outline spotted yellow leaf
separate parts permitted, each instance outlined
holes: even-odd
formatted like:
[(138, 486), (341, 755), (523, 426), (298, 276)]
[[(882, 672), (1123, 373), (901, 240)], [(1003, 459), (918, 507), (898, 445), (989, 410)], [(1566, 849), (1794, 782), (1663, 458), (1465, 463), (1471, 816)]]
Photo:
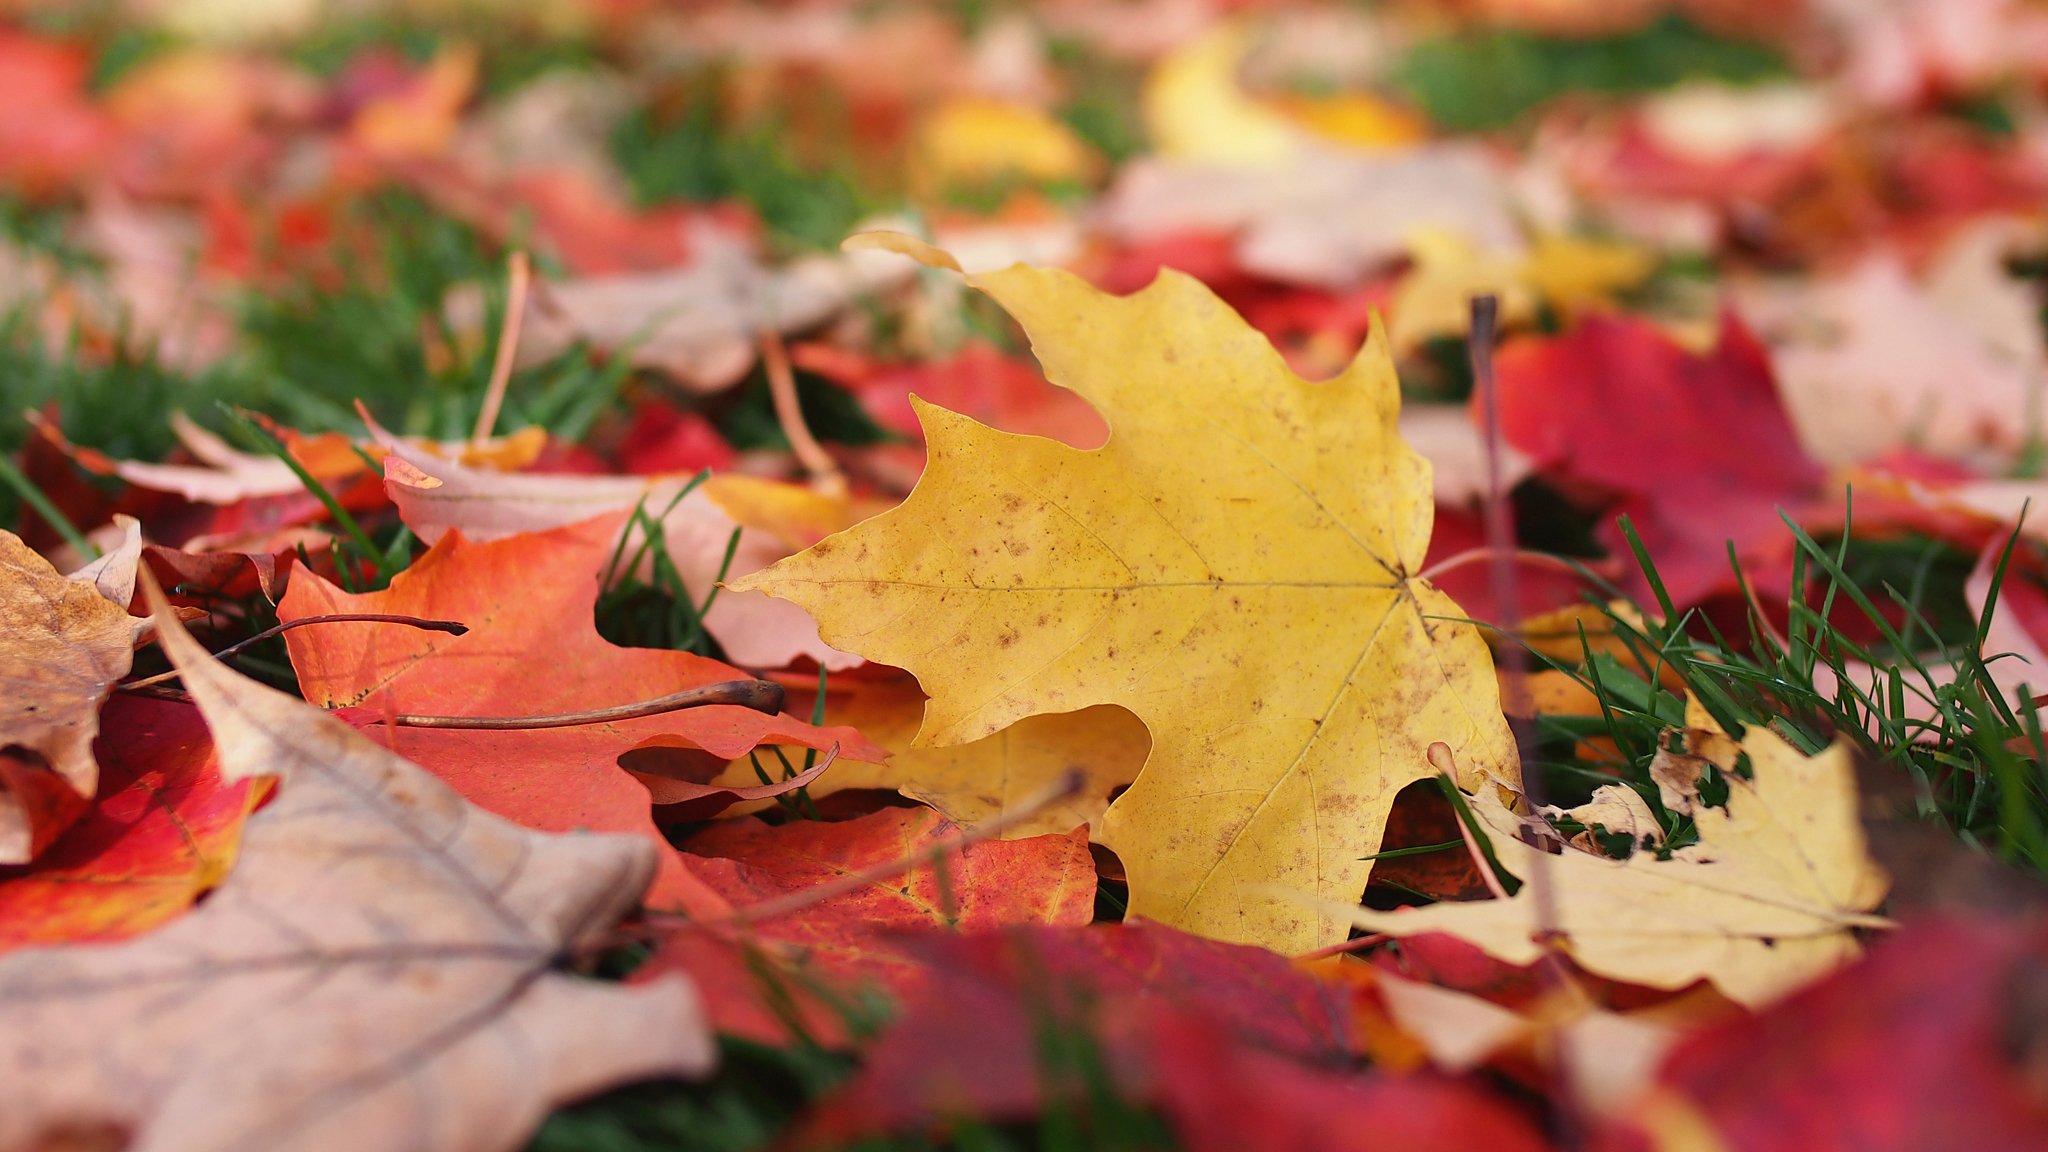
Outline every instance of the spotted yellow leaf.
[(1433, 773), (1425, 752), (1435, 740), (1450, 744), (1474, 788), (1485, 774), (1514, 779), (1513, 755), (1485, 643), (1453, 602), (1417, 576), (1433, 518), (1429, 466), (1397, 434), (1398, 385), (1380, 332), (1340, 377), (1316, 383), (1296, 378), (1270, 344), (1198, 281), (1171, 271), (1131, 297), (1107, 296), (1066, 272), (1022, 267), (968, 277), (1022, 324), (1049, 379), (1078, 393), (1101, 411), (1113, 433), (1098, 450), (996, 431), (934, 405), (918, 404), (930, 451), (927, 471), (905, 504), (737, 583), (803, 604), (832, 645), (911, 670), (930, 697), (916, 744), (933, 747), (975, 741), (1029, 716), (1116, 703), (1145, 723), (1153, 745), (1136, 782), (1104, 815), (1100, 838), (1120, 855), (1131, 881), (1130, 913), (1221, 938), (1297, 951), (1343, 939), (1349, 920), (1290, 898), (1289, 891), (1353, 903), (1362, 891), (1397, 791)]

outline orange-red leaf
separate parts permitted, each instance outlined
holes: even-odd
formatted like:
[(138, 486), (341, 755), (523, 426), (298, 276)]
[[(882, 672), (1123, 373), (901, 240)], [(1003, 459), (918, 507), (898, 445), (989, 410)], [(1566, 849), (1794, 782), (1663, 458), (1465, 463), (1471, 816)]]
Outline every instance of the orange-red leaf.
[[(327, 624), (297, 629), (285, 637), (306, 698), (328, 707), (361, 705), (346, 717), (358, 725), (376, 724), (388, 713), (511, 717), (561, 713), (645, 700), (696, 686), (749, 678), (744, 671), (685, 652), (619, 648), (599, 637), (592, 617), (598, 574), (618, 532), (621, 512), (560, 529), (472, 545), (456, 533), (446, 537), (384, 591), (351, 595), (310, 573), (299, 573), (278, 607), (282, 621), (335, 612), (392, 613), (465, 622), (471, 630), (461, 637), (383, 624)], [(711, 706), (634, 720), (515, 732), (407, 729), (380, 732), (376, 738), (448, 781), (472, 801), (511, 820), (546, 830), (588, 829), (638, 832), (662, 845), (662, 871), (649, 901), (659, 907), (694, 907), (701, 889), (687, 880), (650, 822), (648, 789), (619, 767), (618, 756), (652, 739), (703, 751), (718, 766), (765, 742), (825, 750), (838, 743), (842, 756), (863, 760), (885, 756), (852, 729), (824, 729), (735, 706)]]
[(220, 778), (212, 740), (197, 708), (191, 704), (121, 695), (106, 706), (96, 750), (102, 767), (100, 800), (31, 866), (0, 868), (0, 951), (30, 945), (118, 940), (138, 935), (182, 913), (225, 876), (237, 853), (243, 821), (271, 788), (268, 777), (227, 784)]

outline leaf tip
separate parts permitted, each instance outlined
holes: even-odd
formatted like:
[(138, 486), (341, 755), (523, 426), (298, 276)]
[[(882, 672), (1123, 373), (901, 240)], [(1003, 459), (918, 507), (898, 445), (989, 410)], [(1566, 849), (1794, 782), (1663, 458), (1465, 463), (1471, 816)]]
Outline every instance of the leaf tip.
[(952, 254), (944, 249), (903, 232), (891, 230), (875, 230), (855, 233), (847, 237), (840, 245), (842, 251), (882, 250), (896, 253), (911, 258), (928, 267), (965, 274), (962, 266)]

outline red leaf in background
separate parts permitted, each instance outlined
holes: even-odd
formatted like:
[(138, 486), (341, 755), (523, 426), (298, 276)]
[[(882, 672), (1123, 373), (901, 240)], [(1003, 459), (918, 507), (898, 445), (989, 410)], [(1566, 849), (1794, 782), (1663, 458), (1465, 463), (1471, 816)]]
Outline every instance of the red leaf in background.
[(1432, 1075), (1398, 1076), (1341, 1072), (1309, 1067), (1257, 1049), (1230, 1046), (1223, 1034), (1197, 1015), (1164, 1015), (1152, 1025), (1149, 1037), (1158, 1106), (1167, 1117), (1186, 1152), (1462, 1152), (1535, 1152), (1552, 1147), (1531, 1118), (1475, 1085)]
[[(666, 939), (635, 980), (681, 969), (706, 989), (706, 1001), (721, 1031), (778, 1040), (787, 1033), (763, 1008), (761, 983), (735, 962), (734, 947), (752, 944), (795, 965), (784, 977), (794, 993), (814, 983), (841, 995), (880, 988), (900, 996), (925, 978), (920, 958), (905, 951), (917, 937), (902, 934), (945, 930), (972, 933), (1019, 925), (1086, 924), (1093, 911), (1096, 872), (1084, 832), (975, 843), (940, 859), (744, 928), (683, 928)], [(931, 809), (890, 808), (843, 822), (795, 821), (773, 827), (751, 817), (715, 823), (683, 844), (689, 869), (738, 910), (828, 884), (852, 873), (923, 852), (957, 834), (960, 828)], [(830, 1012), (807, 1012), (813, 1032), (833, 1032)]]
[[(751, 677), (737, 668), (685, 652), (619, 648), (598, 636), (592, 614), (598, 578), (625, 514), (621, 511), (564, 528), (473, 545), (452, 532), (383, 591), (352, 595), (309, 573), (297, 574), (279, 605), (280, 621), (338, 612), (386, 613), (463, 621), (471, 630), (462, 637), (383, 624), (325, 624), (293, 630), (285, 637), (306, 698), (327, 707), (362, 705), (350, 718), (359, 725), (375, 724), (388, 712), (476, 716), (524, 716), (572, 712), (651, 699), (683, 689)], [(580, 827), (637, 832), (662, 845), (664, 865), (650, 902), (663, 907), (683, 906), (695, 891), (650, 821), (648, 790), (619, 766), (619, 755), (655, 737), (703, 751), (709, 773), (764, 742), (825, 749), (839, 743), (843, 757), (878, 761), (886, 756), (852, 729), (826, 729), (736, 706), (714, 706), (612, 723), (499, 733), (402, 728), (394, 746), (402, 755), (441, 775), (469, 799), (509, 819), (548, 831)]]
[(31, 865), (0, 868), (0, 951), (26, 946), (126, 939), (179, 915), (223, 878), (236, 855), (242, 824), (273, 783), (268, 778), (223, 784), (215, 761), (213, 741), (195, 705), (117, 694), (104, 708), (95, 753), (101, 767), (100, 794), (90, 810)]
[[(1824, 470), (1802, 452), (1780, 398), (1764, 350), (1734, 316), (1724, 317), (1719, 342), (1706, 356), (1688, 352), (1646, 319), (1593, 315), (1565, 335), (1512, 341), (1499, 352), (1497, 368), (1503, 435), (1546, 476), (1612, 496), (1599, 535), (1612, 554), (1626, 558), (1629, 551), (1613, 517), (1630, 516), (1674, 601), (1681, 609), (1733, 584), (1726, 551), (1731, 540), (1760, 596), (1785, 590), (1791, 537), (1780, 522), (1778, 508), (1801, 509), (1820, 491)], [(1630, 565), (1630, 585), (1641, 594), (1647, 586)]]
[[(1372, 315), (1385, 313), (1391, 298), (1392, 281), (1373, 282), (1351, 291), (1336, 293), (1278, 282), (1247, 273), (1238, 265), (1239, 239), (1231, 234), (1189, 232), (1122, 244), (1097, 255), (1083, 274), (1103, 290), (1126, 295), (1144, 288), (1165, 268), (1176, 268), (1204, 282), (1287, 355), (1295, 368), (1312, 377), (1339, 370), (1351, 359), (1369, 331)], [(1311, 353), (1302, 363), (1296, 353), (1305, 350)]]
[(973, 341), (945, 360), (900, 364), (885, 363), (840, 347), (812, 344), (792, 348), (792, 362), (801, 369), (827, 377), (852, 393), (873, 421), (913, 442), (877, 445), (861, 450), (861, 462), (881, 485), (899, 492), (908, 491), (925, 467), (922, 430), (908, 402), (912, 394), (1004, 431), (1043, 436), (1086, 449), (1101, 445), (1108, 431), (1099, 414), (1076, 394), (1048, 383), (1033, 364), (1012, 359), (988, 344)]
[[(1588, 593), (1597, 593), (1597, 585), (1552, 564), (1516, 559), (1515, 613), (1523, 618), (1582, 602)], [(1491, 558), (1471, 561), (1430, 576), (1430, 582), (1451, 596), (1472, 619), (1506, 627), (1513, 625), (1496, 599)], [(1484, 522), (1474, 513), (1438, 505), (1424, 566), (1424, 572), (1451, 558), (1489, 547)], [(1588, 568), (1611, 579), (1634, 566), (1605, 559), (1582, 560)]]
[(636, 474), (687, 473), (709, 468), (719, 472), (729, 469), (738, 454), (712, 424), (700, 414), (657, 401), (640, 403), (633, 411), (616, 455), (620, 471)]
[(85, 92), (91, 61), (84, 48), (0, 27), (0, 183), (37, 199), (74, 186), (104, 164), (113, 139), (110, 125)]
[[(1660, 1076), (1664, 1089), (1691, 1107), (1725, 1147), (1766, 1152), (1779, 1150), (1968, 1148), (1980, 1152), (2042, 1148), (2048, 1137), (2048, 934), (2039, 923), (1950, 918), (1918, 922), (1879, 942), (1866, 958), (1752, 1017), (1741, 1018), (1684, 1041), (1671, 1053)], [(1616, 1139), (1615, 1147), (1645, 1146)]]
[(797, 366), (832, 378), (851, 389), (869, 416), (886, 428), (915, 439), (923, 432), (908, 400), (912, 394), (1007, 432), (1044, 436), (1081, 448), (1097, 447), (1108, 433), (1100, 416), (1076, 394), (1048, 383), (1033, 364), (1010, 358), (988, 344), (973, 341), (945, 360), (911, 364), (883, 364), (843, 350), (815, 345), (800, 346), (792, 355)]
[(513, 179), (505, 200), (530, 215), (535, 238), (575, 275), (596, 276), (663, 269), (686, 263), (691, 256), (686, 224), (705, 213), (692, 205), (677, 205), (636, 213), (605, 190), (571, 170), (526, 172)]
[(1348, 996), (1264, 950), (1209, 941), (1157, 925), (1132, 923), (1065, 930), (1035, 929), (977, 936), (932, 937), (905, 945), (929, 974), (851, 1080), (819, 1106), (795, 1142), (814, 1147), (864, 1134), (921, 1130), (965, 1117), (996, 1121), (1029, 1117), (1047, 1108), (1079, 1105), (1088, 1084), (1080, 1070), (1046, 1060), (1048, 1038), (1090, 1042), (1113, 1091), (1128, 1103), (1157, 1106), (1191, 1149), (1541, 1149), (1545, 1144), (1523, 1117), (1478, 1093), (1436, 1078), (1397, 1079), (1344, 1072), (1351, 1055)]

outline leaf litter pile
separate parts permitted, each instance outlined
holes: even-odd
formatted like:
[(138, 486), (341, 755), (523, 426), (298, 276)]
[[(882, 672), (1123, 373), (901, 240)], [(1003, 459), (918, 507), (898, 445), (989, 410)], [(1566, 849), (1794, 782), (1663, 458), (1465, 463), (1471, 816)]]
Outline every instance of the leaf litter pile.
[(2048, 1145), (2048, 749), (2032, 684), (2048, 679), (2048, 450), (2048, 10), (2017, 0), (842, 3), (136, 3), (0, 6), (0, 404), (0, 872), (0, 1148), (287, 1149), (2033, 1149)]

